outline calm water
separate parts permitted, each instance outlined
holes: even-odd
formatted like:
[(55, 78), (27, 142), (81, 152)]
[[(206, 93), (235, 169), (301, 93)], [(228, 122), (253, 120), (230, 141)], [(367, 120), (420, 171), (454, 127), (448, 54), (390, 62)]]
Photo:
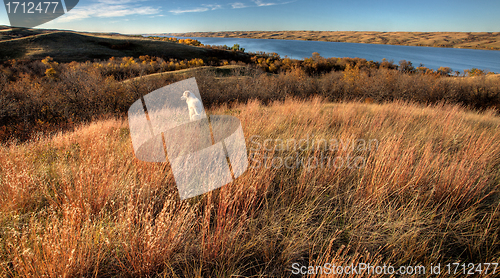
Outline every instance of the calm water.
[(311, 57), (313, 52), (317, 52), (324, 57), (357, 57), (375, 61), (380, 61), (385, 57), (388, 61), (393, 60), (396, 64), (401, 60), (411, 61), (415, 67), (422, 64), (426, 67), (433, 69), (437, 69), (442, 66), (447, 67), (463, 72), (464, 69), (478, 68), (495, 72), (500, 72), (500, 51), (426, 47), (385, 45), (353, 43), (309, 41), (283, 40), (261, 39), (227, 38), (215, 38), (193, 37), (202, 43), (210, 45), (223, 45), (232, 46), (237, 43), (248, 52), (255, 52), (260, 51), (277, 53), (282, 57), (286, 56), (296, 59), (302, 59), (306, 57)]

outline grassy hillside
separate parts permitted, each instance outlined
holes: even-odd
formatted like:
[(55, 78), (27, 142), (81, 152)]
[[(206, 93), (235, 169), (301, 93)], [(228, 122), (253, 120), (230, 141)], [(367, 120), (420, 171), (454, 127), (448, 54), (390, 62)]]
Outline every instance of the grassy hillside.
[(19, 28), (17, 27), (13, 28), (8, 26), (0, 25), (0, 41), (8, 40), (13, 39), (19, 38), (36, 35), (50, 32), (54, 32), (54, 30), (39, 29), (33, 28)]
[(181, 36), (204, 37), (228, 37), (247, 38), (270, 39), (305, 40), (323, 41), (342, 42), (383, 44), (421, 46), (463, 48), (477, 49), (500, 50), (500, 32), (380, 32), (358, 31), (231, 31), (226, 32), (204, 32), (176, 33), (168, 35)]
[[(319, 100), (299, 101), (290, 100), (264, 106), (255, 101), (230, 107), (222, 106), (211, 109), (210, 113), (235, 115), (241, 120), (251, 157), (249, 170), (234, 182), (210, 193), (185, 201), (179, 200), (170, 166), (165, 163), (144, 163), (134, 157), (126, 119), (110, 119), (79, 126), (75, 130), (23, 143), (0, 144), (0, 276), (25, 277), (240, 277), (290, 277), (293, 263), (319, 266), (328, 263), (345, 266), (362, 262), (380, 266), (424, 265), (428, 267), (432, 264), (500, 262), (500, 216), (499, 212), (500, 158), (500, 119), (492, 113), (472, 113), (454, 105), (423, 106), (398, 102), (385, 104), (345, 103), (326, 103)], [(280, 149), (278, 140), (295, 140), (300, 146)], [(288, 156), (305, 162), (292, 167), (280, 165)], [(365, 164), (341, 164), (339, 158), (345, 160), (349, 157), (360, 157)], [(377, 140), (377, 144), (362, 147), (359, 140)], [(425, 277), (459, 277), (463, 275), (429, 275), (429, 268)], [(310, 142), (327, 139), (328, 148)], [(335, 146), (330, 140), (342, 141), (345, 145)], [(335, 159), (331, 165), (325, 158)]]
[(212, 57), (216, 57), (220, 59), (226, 59), (231, 58), (236, 60), (246, 58), (240, 53), (237, 55), (231, 52), (218, 50), (208, 49), (175, 43), (162, 41), (157, 41), (137, 36), (128, 36), (116, 34), (81, 33), (69, 31), (30, 29), (16, 28), (14, 29), (5, 29), (0, 31), (0, 61), (4, 61), (10, 59), (42, 59), (48, 56), (59, 62), (70, 62), (75, 61), (82, 62), (95, 59), (107, 59), (111, 57), (123, 57), (127, 56), (138, 57), (142, 55), (147, 55), (159, 57), (166, 59), (172, 58), (180, 60), (198, 58), (206, 59)]

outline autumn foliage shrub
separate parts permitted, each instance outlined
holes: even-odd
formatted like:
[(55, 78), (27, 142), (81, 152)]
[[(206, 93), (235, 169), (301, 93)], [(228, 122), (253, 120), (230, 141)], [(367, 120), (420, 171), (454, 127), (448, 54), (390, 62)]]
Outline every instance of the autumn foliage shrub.
[(149, 36), (148, 38), (156, 40), (166, 41), (183, 44), (187, 45), (198, 46), (203, 46), (203, 45), (200, 41), (193, 39), (188, 38), (184, 39), (180, 39), (173, 37), (165, 37)]
[[(500, 79), (491, 78), (483, 74), (472, 78), (461, 78), (449, 77), (450, 69), (444, 68), (434, 71), (422, 67), (410, 68), (408, 62), (402, 63), (399, 67), (388, 61), (376, 62), (358, 58), (324, 58), (314, 52), (312, 57), (302, 60), (283, 58), (274, 53), (253, 53), (249, 64), (226, 60), (215, 59), (207, 62), (197, 58), (190, 60), (167, 60), (146, 55), (138, 57), (111, 58), (106, 61), (58, 63), (48, 57), (41, 61), (9, 61), (0, 66), (0, 141), (11, 137), (26, 139), (38, 132), (45, 132), (71, 126), (75, 123), (88, 121), (106, 115), (124, 115), (131, 104), (141, 96), (163, 86), (191, 76), (196, 76), (206, 107), (256, 98), (266, 103), (291, 97), (308, 98), (312, 96), (321, 96), (330, 101), (369, 100), (376, 102), (402, 100), (429, 104), (441, 102), (455, 103), (475, 109), (500, 108)], [(149, 74), (203, 67), (207, 64), (218, 66), (235, 66), (234, 70), (217, 70), (213, 68), (179, 74), (166, 74), (161, 78), (147, 78)], [(479, 71), (473, 69), (474, 76)]]

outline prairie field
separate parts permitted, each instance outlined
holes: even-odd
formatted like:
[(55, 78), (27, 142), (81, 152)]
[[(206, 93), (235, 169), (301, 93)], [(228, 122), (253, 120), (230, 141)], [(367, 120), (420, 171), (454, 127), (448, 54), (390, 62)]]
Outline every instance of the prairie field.
[[(446, 265), (463, 265), (500, 262), (499, 234), (500, 228), (500, 77), (477, 69), (454, 73), (444, 66), (436, 71), (401, 60), (398, 65), (388, 61), (375, 62), (357, 58), (323, 58), (317, 53), (303, 60), (284, 59), (272, 53), (247, 54), (238, 49), (186, 45), (197, 41), (153, 41), (159, 38), (130, 40), (135, 46), (130, 49), (117, 47), (126, 42), (111, 37), (81, 38), (88, 35), (47, 32), (38, 35), (24, 30), (22, 34), (9, 32), (3, 44), (22, 44), (33, 39), (31, 47), (48, 46), (40, 55), (53, 51), (47, 37), (70, 36), (85, 39), (89, 49), (109, 47), (102, 60), (67, 63), (67, 54), (40, 59), (8, 59), (0, 64), (0, 277), (274, 277), (329, 276), (316, 268), (327, 265), (416, 266), (410, 277), (462, 277), (463, 269), (447, 273)], [(190, 77), (195, 77), (207, 113), (233, 115), (241, 121), (246, 142), (249, 166), (246, 172), (231, 183), (203, 195), (180, 201), (170, 163), (149, 163), (138, 160), (134, 154), (126, 112), (132, 103), (155, 90)], [(178, 56), (135, 55), (148, 47), (152, 55), (164, 48), (182, 50)], [(352, 276), (399, 277), (403, 274), (386, 275), (363, 272)], [(442, 273), (430, 273), (431, 266), (440, 265)], [(496, 277), (492, 266), (483, 277)]]
[[(207, 113), (235, 115), (242, 123), (250, 158), (249, 169), (235, 181), (209, 193), (184, 201), (179, 200), (169, 163), (148, 163), (137, 160), (134, 156), (126, 118), (111, 116), (76, 125), (72, 130), (37, 136), (27, 141), (8, 141), (0, 144), (0, 276), (12, 277), (295, 277), (293, 265), (316, 266), (327, 264), (344, 265), (363, 263), (398, 266), (499, 262), (500, 188), (500, 120), (494, 110), (473, 111), (454, 104), (427, 105), (401, 101), (370, 103), (356, 101), (331, 103), (317, 96), (304, 100), (289, 98), (264, 104), (257, 100), (210, 107)], [(414, 277), (461, 277), (462, 273), (431, 275), (427, 272)], [(282, 160), (287, 157), (294, 157), (306, 162), (286, 166)], [(337, 163), (356, 156), (355, 164)], [(284, 148), (281, 142), (293, 142)], [(323, 277), (320, 272), (309, 277)]]

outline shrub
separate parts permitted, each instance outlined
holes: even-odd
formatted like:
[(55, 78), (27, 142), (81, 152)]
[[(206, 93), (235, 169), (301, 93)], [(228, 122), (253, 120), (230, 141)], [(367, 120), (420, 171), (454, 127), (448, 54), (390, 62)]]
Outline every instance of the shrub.
[(481, 76), (486, 75), (486, 71), (475, 68), (470, 69), (464, 70), (464, 75), (472, 77), (475, 76)]
[(437, 71), (437, 73), (441, 75), (448, 76), (452, 73), (452, 69), (448, 67), (439, 67)]
[[(49, 58), (39, 61), (26, 62), (11, 60), (0, 67), (1, 110), (0, 115), (3, 139), (13, 136), (26, 139), (38, 131), (48, 131), (111, 114), (122, 115), (126, 113), (129, 106), (140, 96), (169, 83), (191, 76), (196, 76), (203, 92), (204, 103), (207, 107), (235, 101), (245, 101), (255, 98), (267, 103), (290, 96), (304, 98), (319, 95), (330, 101), (364, 100), (368, 98), (376, 102), (400, 100), (427, 103), (445, 102), (458, 104), (476, 109), (500, 108), (500, 80), (492, 78), (484, 79), (447, 79), (425, 67), (419, 67), (411, 74), (394, 70), (394, 64), (386, 61), (379, 63), (357, 58), (323, 58), (317, 53), (304, 60), (281, 58), (277, 54), (255, 53), (249, 63), (234, 70), (218, 73), (209, 69), (196, 72), (187, 72), (182, 75), (166, 75), (160, 79), (145, 78), (134, 82), (122, 81), (153, 73), (204, 66), (206, 61), (199, 59), (181, 61), (173, 59), (166, 61), (160, 58), (150, 56), (114, 58), (108, 60), (82, 63), (57, 64)], [(236, 65), (236, 61), (209, 59), (208, 65)], [(474, 69), (466, 73), (475, 75), (482, 71)], [(445, 68), (440, 72), (450, 72)]]
[(415, 71), (415, 69), (410, 61), (402, 60), (400, 61), (399, 62), (399, 66), (398, 68), (401, 72), (406, 73), (411, 73)]

